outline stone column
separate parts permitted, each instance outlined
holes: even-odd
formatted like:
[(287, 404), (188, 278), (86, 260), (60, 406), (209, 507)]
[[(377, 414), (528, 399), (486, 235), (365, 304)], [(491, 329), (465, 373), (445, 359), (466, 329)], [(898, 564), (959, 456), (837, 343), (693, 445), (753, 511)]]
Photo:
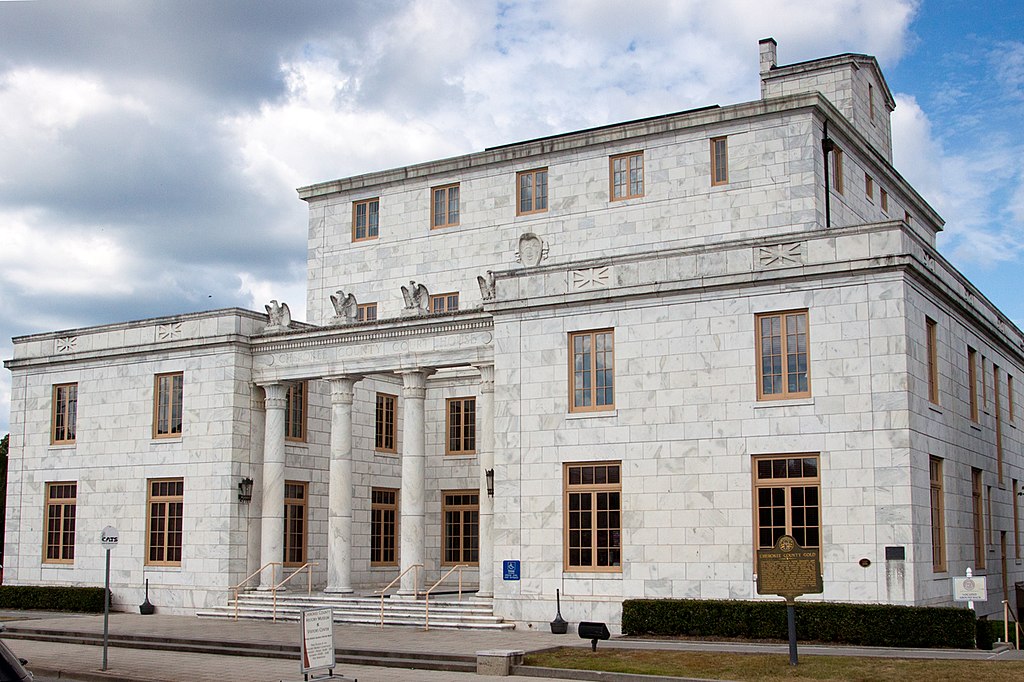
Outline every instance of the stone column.
[(330, 377), (332, 416), (331, 423), (328, 534), (328, 564), (326, 593), (349, 593), (353, 592), (351, 580), (352, 518), (353, 482), (352, 473), (352, 416), (354, 384), (362, 377)]
[[(262, 490), (260, 566), (283, 561), (284, 508), (285, 451), (285, 415), (287, 387), (282, 383), (263, 384), (266, 395), (265, 402), (265, 427)], [(279, 567), (269, 566), (261, 573), (259, 589), (269, 589), (278, 581)]]
[(487, 490), (486, 471), (494, 468), (494, 366), (490, 364), (476, 366), (481, 374), (479, 389), (480, 394), (477, 409), (477, 448), (479, 464), (479, 585), (477, 596), (487, 598), (493, 597), (494, 564), (494, 547), (493, 526), (494, 498), (488, 495)]
[[(403, 372), (403, 432), (401, 462), (401, 550), (400, 567), (403, 572), (411, 566), (424, 563), (425, 549), (425, 411), (426, 379), (432, 372), (428, 370), (412, 370)], [(416, 578), (416, 570), (411, 570), (401, 578), (399, 595), (414, 595), (419, 589)]]

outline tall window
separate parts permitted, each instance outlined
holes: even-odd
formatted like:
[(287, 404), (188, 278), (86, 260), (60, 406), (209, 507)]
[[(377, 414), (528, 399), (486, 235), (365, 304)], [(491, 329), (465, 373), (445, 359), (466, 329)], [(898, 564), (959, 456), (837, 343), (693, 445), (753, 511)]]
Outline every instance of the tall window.
[(930, 401), (935, 404), (939, 404), (939, 380), (937, 346), (937, 323), (930, 318), (926, 318), (926, 343), (928, 386), (928, 397)]
[(865, 173), (865, 193), (866, 197), (869, 202), (873, 202), (874, 198), (874, 185), (873, 180), (870, 175)]
[(443, 564), (478, 564), (479, 524), (479, 493), (475, 491), (445, 491), (443, 496), (444, 539), (443, 555)]
[(985, 548), (983, 502), (982, 475), (982, 470), (972, 468), (972, 511), (975, 569), (985, 569)]
[(74, 443), (76, 439), (77, 417), (77, 383), (55, 385), (53, 389), (53, 405), (51, 443), (56, 444)]
[(868, 87), (868, 92), (869, 96), (868, 100), (869, 108), (869, 120), (874, 121), (875, 117), (874, 96), (874, 92), (873, 85), (869, 84)]
[(452, 312), (458, 310), (459, 306), (459, 294), (456, 292), (433, 295), (429, 297), (429, 309), (431, 313), (435, 313)]
[(374, 198), (366, 200), (354, 202), (353, 206), (352, 241), (362, 241), (376, 239), (379, 234), (379, 199)]
[(76, 511), (77, 505), (77, 484), (73, 482), (47, 483), (46, 510), (46, 529), (44, 563), (54, 563), (69, 564), (74, 562), (75, 554)]
[(612, 330), (602, 330), (574, 333), (570, 334), (571, 360), (570, 370), (572, 383), (571, 412), (601, 411), (614, 409), (614, 343)]
[(431, 228), (437, 228), (455, 226), (459, 224), (459, 195), (460, 189), (458, 184), (448, 185), (449, 186), (436, 187), (432, 189), (432, 209)]
[(843, 151), (837, 147), (832, 150), (833, 178), (833, 188), (840, 194), (844, 194), (843, 160)]
[(1004, 458), (1002, 432), (1001, 403), (1000, 386), (1000, 370), (998, 366), (993, 363), (993, 386), (995, 429), (996, 452), (997, 456), (997, 477), (1000, 484), (1003, 482), (1003, 464)]
[(988, 408), (987, 375), (987, 365), (985, 357), (981, 356), (980, 368), (981, 382), (981, 394), (982, 406), (986, 411)]
[(1015, 559), (1019, 561), (1022, 557), (1020, 527), (1020, 494), (1021, 490), (1017, 479), (1013, 479), (1012, 482), (1011, 492), (1014, 536)]
[(152, 565), (180, 566), (182, 557), (183, 525), (183, 479), (154, 479), (148, 481), (149, 492), (148, 497), (147, 559), (145, 564)]
[(970, 417), (972, 421), (979, 422), (979, 413), (977, 383), (977, 351), (969, 346), (967, 350), (968, 360), (968, 376)]
[(183, 372), (155, 375), (154, 423), (154, 438), (179, 437), (182, 432), (183, 410)]
[(548, 175), (547, 168), (525, 171), (517, 173), (517, 215), (524, 215), (546, 211), (548, 207)]
[(727, 137), (718, 137), (710, 139), (711, 175), (712, 185), (720, 185), (728, 183), (728, 154)]
[(818, 456), (813, 455), (755, 457), (753, 461), (754, 488), (756, 504), (754, 537), (757, 549), (771, 549), (782, 535), (791, 535), (801, 547), (821, 548), (820, 493), (820, 477)]
[(308, 487), (307, 482), (286, 481), (284, 489), (284, 565), (299, 566), (306, 562), (307, 497)]
[(468, 398), (448, 398), (447, 403), (446, 428), (447, 437), (446, 442), (446, 454), (475, 454), (476, 423), (475, 398)]
[(357, 322), (367, 322), (377, 320), (377, 302), (372, 302), (374, 303), (357, 304)]
[(1008, 403), (1007, 407), (1008, 421), (1012, 424), (1015, 420), (1014, 414), (1015, 410), (1014, 387), (1014, 380), (1013, 376), (1008, 374), (1007, 377), (1007, 399)]
[(307, 408), (307, 382), (303, 380), (289, 384), (286, 396), (285, 427), (286, 440), (300, 442), (305, 441), (306, 435), (305, 425)]
[(644, 161), (642, 152), (633, 152), (610, 157), (610, 168), (611, 200), (618, 200), (644, 196), (644, 182), (643, 171)]
[(375, 447), (376, 451), (396, 452), (396, 410), (397, 396), (377, 392), (376, 397), (375, 436)]
[(882, 212), (887, 214), (889, 209), (888, 192), (884, 189), (880, 189), (880, 204)]
[(396, 550), (397, 508), (398, 491), (394, 489), (373, 488), (371, 492), (371, 547), (370, 560), (371, 566), (389, 566), (397, 564)]
[(942, 460), (936, 457), (929, 457), (930, 490), (931, 533), (932, 547), (932, 562), (934, 571), (946, 571), (946, 563), (944, 515), (943, 471)]
[(567, 464), (564, 469), (565, 564), (566, 571), (621, 571), (621, 463), (605, 463)]
[(758, 314), (755, 320), (758, 354), (758, 400), (764, 400), (809, 397), (808, 312), (804, 311)]

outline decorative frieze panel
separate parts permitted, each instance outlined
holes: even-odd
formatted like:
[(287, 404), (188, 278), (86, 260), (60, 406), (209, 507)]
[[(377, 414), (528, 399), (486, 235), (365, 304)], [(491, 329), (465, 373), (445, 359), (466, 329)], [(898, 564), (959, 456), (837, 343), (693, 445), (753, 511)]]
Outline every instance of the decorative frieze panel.
[(75, 351), (77, 346), (78, 338), (77, 336), (66, 336), (64, 337), (59, 337), (55, 342), (55, 352), (59, 354), (64, 353), (70, 353)]
[(796, 242), (755, 247), (755, 262), (759, 269), (765, 269), (787, 267), (803, 265), (806, 259), (806, 242)]
[(601, 266), (570, 271), (569, 283), (571, 291), (583, 291), (597, 289), (606, 289), (610, 287), (612, 276), (612, 268), (609, 266)]
[(180, 322), (174, 322), (176, 323), (161, 324), (158, 326), (157, 333), (157, 339), (161, 341), (173, 340), (182, 338), (182, 326)]

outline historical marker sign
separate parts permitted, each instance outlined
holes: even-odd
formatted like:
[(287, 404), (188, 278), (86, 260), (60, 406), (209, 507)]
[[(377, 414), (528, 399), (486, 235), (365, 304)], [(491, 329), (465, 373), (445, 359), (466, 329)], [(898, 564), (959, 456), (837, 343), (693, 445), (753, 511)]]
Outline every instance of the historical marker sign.
[(758, 562), (757, 589), (758, 594), (772, 594), (781, 596), (791, 602), (799, 595), (823, 592), (823, 585), (820, 569), (820, 550), (816, 548), (801, 548), (792, 536), (782, 535), (772, 549), (757, 549)]
[(335, 668), (335, 653), (333, 623), (333, 609), (328, 607), (302, 610), (301, 623), (302, 628), (301, 643), (301, 672), (305, 675), (313, 670), (325, 668), (331, 669)]

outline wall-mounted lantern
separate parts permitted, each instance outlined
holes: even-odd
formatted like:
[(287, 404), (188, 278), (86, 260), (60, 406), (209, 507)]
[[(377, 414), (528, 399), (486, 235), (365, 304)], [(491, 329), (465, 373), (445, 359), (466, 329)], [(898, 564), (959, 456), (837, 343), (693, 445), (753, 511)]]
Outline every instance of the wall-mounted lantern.
[(245, 477), (238, 483), (238, 501), (244, 503), (249, 503), (252, 498), (253, 481), (250, 477)]
[(486, 488), (487, 494), (490, 498), (494, 496), (494, 468), (490, 469), (485, 469)]

